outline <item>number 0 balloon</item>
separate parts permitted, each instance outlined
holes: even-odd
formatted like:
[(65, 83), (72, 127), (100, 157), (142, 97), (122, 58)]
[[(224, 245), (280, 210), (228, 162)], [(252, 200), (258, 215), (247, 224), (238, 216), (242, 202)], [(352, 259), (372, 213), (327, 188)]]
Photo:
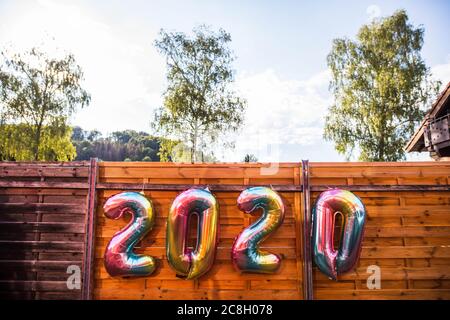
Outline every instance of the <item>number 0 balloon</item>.
[[(217, 239), (218, 217), (219, 209), (218, 204), (214, 196), (206, 189), (192, 188), (178, 195), (172, 204), (169, 214), (167, 224), (167, 234), (166, 238), (167, 246), (167, 258), (169, 263), (176, 271), (179, 275), (189, 279), (194, 279), (199, 277), (208, 271), (214, 262)], [(186, 248), (188, 233), (189, 219), (194, 214), (198, 214), (197, 244), (195, 249)]]
[[(361, 248), (364, 230), (366, 215), (366, 210), (361, 200), (355, 195), (349, 191), (337, 189), (331, 189), (320, 194), (313, 208), (312, 217), (313, 233), (312, 238), (313, 254), (315, 262), (318, 268), (331, 279), (336, 280), (338, 275), (346, 272), (352, 269), (358, 260)], [(342, 228), (340, 242), (340, 246), (338, 250), (334, 250), (334, 236), (335, 218), (338, 213), (342, 214)]]
[(115, 234), (107, 246), (104, 256), (104, 262), (107, 272), (112, 276), (146, 276), (152, 274), (156, 267), (156, 263), (153, 257), (145, 255), (140, 255), (133, 253), (133, 247), (152, 229), (154, 222), (154, 213), (151, 202), (142, 194), (134, 192), (124, 192), (110, 197), (106, 202), (103, 208), (106, 216), (111, 219), (119, 219), (125, 213), (130, 213), (133, 217), (127, 226)]

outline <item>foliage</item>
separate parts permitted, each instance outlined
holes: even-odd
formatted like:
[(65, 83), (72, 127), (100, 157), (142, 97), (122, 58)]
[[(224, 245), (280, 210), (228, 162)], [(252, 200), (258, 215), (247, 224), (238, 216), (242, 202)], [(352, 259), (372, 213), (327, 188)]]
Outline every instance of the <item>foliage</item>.
[(61, 58), (53, 58), (36, 48), (22, 53), (11, 54), (5, 50), (1, 52), (2, 61), (0, 63), (0, 129), (2, 133), (0, 154), (5, 158), (20, 160), (71, 160), (74, 156), (74, 149), (70, 142), (71, 129), (67, 123), (68, 119), (78, 108), (90, 104), (90, 95), (80, 86), (83, 79), (83, 73), (81, 67), (77, 65), (74, 56), (69, 54)]
[(253, 162), (257, 162), (258, 160), (256, 156), (252, 154), (246, 154), (244, 157), (243, 162), (248, 162), (246, 163)]
[[(191, 162), (192, 156), (192, 152), (191, 148), (185, 145), (182, 141), (178, 140), (172, 140), (164, 138), (160, 138), (160, 150), (159, 154), (160, 158), (160, 161), (185, 162)], [(196, 156), (201, 162), (217, 162), (217, 160), (213, 153), (209, 153), (202, 151), (197, 151)]]
[[(27, 125), (22, 123), (20, 124), (8, 124), (0, 125), (0, 160), (21, 161), (35, 159), (35, 156), (31, 147), (33, 140), (32, 132), (36, 130)], [(56, 161), (69, 161), (74, 159), (76, 155), (76, 151), (71, 142), (71, 136), (72, 132), (71, 128), (61, 128), (56, 126), (50, 127), (45, 126), (41, 130), (40, 145), (39, 150), (38, 159), (42, 159)]]
[(439, 85), (431, 80), (431, 75), (420, 54), (423, 43), (424, 29), (420, 27), (416, 28), (408, 22), (408, 16), (404, 10), (396, 12), (391, 16), (373, 21), (359, 30), (356, 41), (345, 39), (335, 39), (330, 53), (327, 59), (332, 75), (330, 86), (335, 98), (335, 105), (330, 107), (326, 120), (324, 136), (327, 140), (333, 140), (337, 151), (350, 157), (356, 149), (360, 151), (359, 160), (366, 161), (396, 161), (404, 158), (404, 146), (414, 131), (415, 126), (424, 116), (424, 109), (437, 92)]
[[(234, 72), (230, 66), (234, 59), (228, 45), (231, 40), (230, 35), (221, 29), (216, 33), (204, 26), (194, 29), (195, 37), (191, 38), (180, 32), (168, 32), (161, 30), (159, 39), (155, 41), (155, 46), (166, 57), (168, 86), (164, 96), (164, 105), (155, 112), (154, 128), (164, 136), (184, 142), (184, 146), (188, 147), (190, 151), (190, 161), (197, 161), (203, 157), (209, 146), (214, 145), (218, 140), (225, 141), (224, 135), (227, 131), (236, 132), (243, 122), (243, 113), (246, 103), (242, 98), (238, 97), (230, 87), (234, 80)], [(232, 146), (231, 142), (225, 142), (224, 146)]]
[[(87, 160), (92, 157), (96, 157), (106, 161), (172, 161), (170, 145), (177, 145), (168, 139), (162, 139), (150, 135), (144, 132), (139, 132), (132, 130), (118, 131), (111, 133), (108, 137), (103, 137), (99, 131), (86, 131), (79, 127), (73, 128), (72, 141), (76, 148), (77, 154), (76, 160)], [(161, 147), (165, 142), (165, 158), (161, 158)]]

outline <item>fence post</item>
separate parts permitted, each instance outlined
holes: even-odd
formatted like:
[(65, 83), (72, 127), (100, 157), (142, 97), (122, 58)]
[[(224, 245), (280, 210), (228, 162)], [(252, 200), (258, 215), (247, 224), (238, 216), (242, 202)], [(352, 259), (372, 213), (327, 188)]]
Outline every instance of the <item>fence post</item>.
[(302, 195), (303, 201), (303, 256), (304, 263), (303, 264), (303, 288), (304, 296), (305, 300), (313, 300), (313, 290), (312, 267), (311, 233), (311, 221), (310, 198), (309, 171), (309, 160), (302, 160), (302, 187), (303, 191)]
[(83, 263), (83, 265), (82, 300), (91, 300), (93, 295), (94, 277), (95, 240), (96, 201), (97, 199), (96, 190), (96, 186), (98, 178), (98, 158), (91, 158), (90, 160), (88, 184), (87, 205), (85, 240)]

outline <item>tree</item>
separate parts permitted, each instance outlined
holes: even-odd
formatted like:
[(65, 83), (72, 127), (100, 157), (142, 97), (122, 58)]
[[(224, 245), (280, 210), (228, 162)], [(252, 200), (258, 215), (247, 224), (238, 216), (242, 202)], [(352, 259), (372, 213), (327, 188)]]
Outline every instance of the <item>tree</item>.
[(244, 157), (243, 162), (247, 162), (248, 163), (253, 162), (257, 162), (258, 160), (256, 156), (252, 154), (246, 154)]
[(420, 27), (416, 28), (408, 22), (408, 16), (404, 10), (396, 12), (391, 16), (373, 21), (359, 30), (356, 41), (345, 39), (335, 39), (330, 53), (327, 58), (332, 77), (330, 88), (334, 94), (335, 104), (330, 107), (325, 123), (324, 138), (335, 142), (335, 147), (337, 151), (350, 157), (357, 148), (360, 152), (359, 161), (396, 161), (404, 159), (404, 146), (414, 131), (415, 125), (424, 117), (424, 109), (437, 92), (440, 84), (431, 80), (431, 75), (420, 54), (423, 43), (424, 29)]
[[(164, 105), (155, 112), (154, 129), (173, 140), (180, 140), (190, 148), (190, 160), (194, 162), (202, 158), (207, 147), (215, 144), (220, 136), (224, 142), (224, 134), (229, 131), (234, 132), (238, 130), (243, 121), (243, 113), (246, 103), (242, 98), (238, 97), (230, 87), (234, 80), (234, 72), (230, 66), (234, 59), (228, 45), (231, 40), (230, 34), (221, 29), (217, 33), (204, 26), (194, 29), (195, 37), (191, 38), (180, 32), (168, 32), (161, 30), (159, 39), (155, 40), (155, 46), (166, 57), (168, 86), (164, 96)], [(223, 146), (232, 146), (231, 142), (225, 142)]]
[[(72, 131), (67, 123), (70, 116), (80, 107), (88, 105), (90, 101), (90, 94), (80, 86), (83, 79), (83, 73), (80, 66), (76, 64), (74, 56), (69, 54), (62, 58), (53, 58), (35, 48), (21, 54), (10, 54), (5, 51), (1, 52), (2, 61), (0, 63), (0, 108), (1, 118), (0, 129), (2, 133), (1, 139), (8, 139), (3, 141), (1, 153), (3, 157), (15, 160), (69, 160), (75, 157), (75, 149), (70, 141)], [(9, 139), (4, 137), (5, 129), (10, 131)], [(11, 141), (13, 136), (21, 141)]]
[[(29, 125), (22, 123), (18, 124), (6, 124), (0, 125), (0, 160), (18, 161), (34, 159), (33, 149), (29, 147), (33, 144), (33, 133)], [(71, 136), (72, 132), (71, 128), (63, 128), (60, 132), (60, 128), (54, 127), (50, 127), (44, 126), (41, 131), (40, 144), (40, 151), (41, 159), (67, 161), (74, 159), (76, 153), (75, 148), (71, 142)]]

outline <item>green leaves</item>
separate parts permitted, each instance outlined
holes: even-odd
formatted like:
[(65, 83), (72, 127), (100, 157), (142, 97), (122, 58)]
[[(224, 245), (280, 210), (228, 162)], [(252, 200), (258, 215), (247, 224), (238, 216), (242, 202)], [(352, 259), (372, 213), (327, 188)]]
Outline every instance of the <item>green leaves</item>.
[(194, 30), (194, 37), (190, 38), (182, 33), (161, 31), (159, 39), (155, 42), (155, 46), (166, 57), (168, 86), (164, 95), (164, 104), (155, 114), (154, 128), (159, 132), (174, 139), (183, 141), (191, 150), (191, 161), (197, 161), (199, 153), (208, 150), (207, 146), (215, 143), (225, 132), (238, 130), (243, 121), (243, 113), (246, 103), (243, 99), (239, 98), (230, 86), (234, 80), (234, 73), (231, 67), (234, 58), (228, 44), (231, 40), (230, 35), (221, 29), (215, 33), (203, 25)]
[(430, 73), (419, 53), (423, 44), (424, 28), (416, 28), (409, 23), (406, 11), (397, 11), (392, 16), (374, 21), (370, 25), (365, 25), (359, 30), (356, 41), (345, 39), (335, 39), (327, 61), (332, 74), (330, 86), (335, 98), (335, 105), (330, 108), (325, 122), (324, 138), (335, 142), (336, 150), (350, 158), (355, 150), (359, 151), (358, 159), (362, 161), (396, 161), (404, 159), (404, 146), (414, 131), (414, 127), (424, 117), (424, 110), (437, 93), (438, 84), (431, 80)]
[[(36, 129), (27, 125), (23, 124), (8, 124), (0, 125), (0, 158), (3, 160), (11, 160), (18, 161), (33, 160), (36, 158), (34, 152), (36, 151), (32, 147), (34, 143), (34, 134)], [(74, 159), (76, 155), (76, 151), (71, 142), (71, 137), (72, 131), (70, 127), (63, 126), (59, 127), (51, 127), (45, 126), (41, 129), (39, 147), (37, 158), (38, 160), (69, 161)]]
[(28, 51), (20, 54), (10, 54), (5, 51), (1, 52), (0, 71), (0, 109), (2, 121), (0, 128), (9, 138), (1, 137), (0, 139), (4, 139), (0, 153), (4, 159), (15, 160), (72, 160), (75, 155), (75, 149), (70, 141), (71, 129), (67, 125), (68, 118), (75, 112), (78, 107), (83, 107), (89, 104), (91, 95), (80, 86), (83, 79), (83, 73), (80, 67), (76, 64), (74, 56), (69, 54), (59, 59), (50, 57), (35, 47)]

